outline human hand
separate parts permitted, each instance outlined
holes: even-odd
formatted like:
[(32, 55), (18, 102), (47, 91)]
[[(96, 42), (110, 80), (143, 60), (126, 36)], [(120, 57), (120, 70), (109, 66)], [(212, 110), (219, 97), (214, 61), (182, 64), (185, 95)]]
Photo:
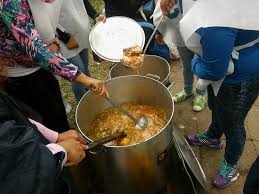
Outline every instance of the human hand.
[(85, 143), (86, 145), (86, 141), (83, 137), (78, 131), (74, 130), (68, 130), (68, 131), (61, 133), (58, 134), (57, 143), (60, 142), (71, 139), (73, 139), (80, 142), (80, 143), (84, 145)]
[(89, 88), (95, 92), (97, 94), (101, 96), (108, 97), (109, 95), (106, 87), (103, 81), (92, 78), (89, 77), (88, 84), (89, 84)]
[(104, 24), (106, 21), (106, 16), (102, 14), (101, 14), (95, 18), (96, 23), (97, 22), (101, 22), (101, 20)]
[(60, 52), (60, 48), (57, 44), (53, 43), (50, 43), (48, 46), (48, 47), (52, 52), (56, 53)]
[(66, 46), (68, 49), (72, 49), (79, 48), (79, 45), (76, 39), (72, 36), (71, 36), (69, 40), (66, 44)]
[(173, 7), (175, 3), (175, 0), (161, 0), (160, 3), (160, 7), (164, 15), (168, 15)]
[(74, 82), (75, 81), (82, 84), (88, 88), (92, 90), (96, 93), (101, 96), (108, 97), (109, 95), (106, 87), (103, 81), (92, 78), (87, 76), (83, 73), (82, 72), (75, 78)]
[(73, 139), (62, 141), (57, 143), (64, 148), (66, 150), (67, 154), (67, 162), (66, 160), (65, 166), (75, 166), (77, 165), (86, 157), (85, 150), (86, 149), (89, 147), (80, 143), (80, 142)]

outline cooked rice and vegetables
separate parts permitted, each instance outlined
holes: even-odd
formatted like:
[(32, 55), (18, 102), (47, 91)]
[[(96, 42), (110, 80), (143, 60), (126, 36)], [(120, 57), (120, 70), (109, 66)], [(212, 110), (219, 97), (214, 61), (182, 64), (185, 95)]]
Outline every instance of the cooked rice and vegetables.
[(148, 125), (144, 130), (140, 129), (136, 129), (135, 124), (132, 120), (122, 113), (117, 109), (113, 107), (107, 109), (103, 112), (97, 116), (97, 118), (93, 121), (91, 130), (89, 130), (87, 136), (94, 140), (102, 138), (108, 135), (112, 134), (118, 130), (124, 131), (127, 135), (127, 137), (113, 141), (108, 145), (123, 146), (138, 143), (146, 140), (160, 132), (163, 127), (165, 126), (168, 121), (167, 115), (164, 109), (146, 105), (142, 105), (131, 102), (126, 102), (122, 104), (123, 108), (130, 112), (136, 119), (140, 119), (142, 116), (146, 116), (148, 120)]

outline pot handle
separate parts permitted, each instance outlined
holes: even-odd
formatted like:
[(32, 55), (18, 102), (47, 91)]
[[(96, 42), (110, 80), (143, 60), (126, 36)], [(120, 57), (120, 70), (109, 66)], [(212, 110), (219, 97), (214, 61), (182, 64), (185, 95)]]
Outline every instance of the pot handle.
[(105, 150), (103, 145), (96, 145), (99, 143), (95, 142), (91, 142), (87, 140), (86, 139), (86, 144), (88, 147), (89, 148), (85, 149), (85, 152), (88, 153), (95, 155), (101, 153), (102, 151), (106, 151)]
[(166, 86), (169, 91), (173, 88), (172, 87), (177, 83), (175, 81), (171, 81), (169, 84), (169, 85)]
[(87, 141), (88, 148), (85, 150), (90, 151), (91, 151), (96, 154), (97, 153), (98, 153), (103, 150), (103, 145), (114, 140), (118, 138), (122, 138), (127, 136), (127, 134), (123, 131), (117, 131), (113, 134), (105, 136), (107, 137), (100, 138), (100, 139), (90, 143)]
[(104, 146), (102, 145), (96, 145), (98, 144), (97, 142), (93, 142), (87, 139), (86, 140), (86, 144), (88, 147), (86, 150), (85, 148), (85, 152), (88, 153), (95, 155), (101, 153), (99, 152), (105, 151)]
[(159, 81), (160, 80), (160, 76), (150, 73), (149, 72), (146, 76), (150, 78), (152, 78)]

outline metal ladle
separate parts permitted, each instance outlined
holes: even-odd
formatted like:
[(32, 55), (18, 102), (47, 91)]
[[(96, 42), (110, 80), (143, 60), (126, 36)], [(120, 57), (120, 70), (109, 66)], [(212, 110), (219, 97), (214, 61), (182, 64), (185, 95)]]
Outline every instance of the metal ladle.
[(115, 107), (121, 111), (119, 112), (121, 112), (130, 118), (136, 125), (135, 127), (138, 129), (145, 129), (147, 127), (148, 121), (147, 117), (146, 116), (142, 116), (138, 121), (135, 117), (134, 118), (132, 114), (127, 111), (117, 102), (108, 97), (105, 97), (107, 101)]
[[(112, 105), (118, 109), (124, 114), (130, 118), (136, 125), (135, 127), (138, 129), (145, 129), (147, 127), (148, 121), (147, 117), (146, 116), (142, 116), (138, 121), (134, 116), (133, 118), (132, 114), (125, 110), (120, 104), (120, 103), (117, 102), (108, 97), (102, 96), (103, 97)], [(95, 91), (95, 87), (93, 86), (91, 86), (91, 88), (94, 92)]]
[[(164, 17), (164, 16), (163, 14), (160, 18), (160, 19), (157, 25), (153, 31), (144, 49), (143, 54), (144, 55), (145, 55), (150, 44), (153, 38), (154, 37), (159, 26)], [(129, 67), (131, 68), (132, 67), (128, 65), (123, 63), (124, 66)]]
[(144, 49), (143, 54), (146, 54), (148, 48), (157, 30), (160, 24), (163, 19), (164, 15), (163, 14), (160, 18), (159, 22), (158, 23), (150, 37)]

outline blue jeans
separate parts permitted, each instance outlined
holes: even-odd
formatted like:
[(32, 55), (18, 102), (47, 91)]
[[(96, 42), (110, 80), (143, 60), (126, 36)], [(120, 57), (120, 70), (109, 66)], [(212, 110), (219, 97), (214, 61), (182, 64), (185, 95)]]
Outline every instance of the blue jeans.
[[(177, 47), (178, 52), (180, 57), (183, 68), (184, 87), (184, 91), (188, 93), (192, 92), (193, 90), (193, 76), (194, 78), (192, 71), (192, 60), (194, 56), (193, 52), (191, 51), (186, 47)], [(196, 89), (196, 94), (205, 95), (206, 91), (207, 90), (200, 90)]]
[(226, 144), (225, 153), (224, 157), (228, 164), (232, 165), (236, 165), (240, 158), (243, 151), (246, 138), (246, 133), (244, 123), (247, 114), (256, 100), (259, 94), (259, 76), (258, 78), (248, 81), (243, 82), (239, 84), (228, 84), (224, 83), (221, 87), (217, 96), (215, 97), (211, 86), (208, 87), (208, 105), (212, 112), (212, 121), (210, 126), (207, 132), (207, 137), (215, 139), (219, 139), (224, 133), (226, 137)]
[[(78, 67), (80, 70), (82, 72), (88, 76), (90, 76), (90, 72), (88, 68), (88, 49), (84, 49), (77, 55), (76, 56), (66, 60)], [(78, 103), (87, 90), (82, 84), (74, 82), (71, 83), (72, 87), (72, 90), (74, 94), (75, 98), (77, 102)]]

